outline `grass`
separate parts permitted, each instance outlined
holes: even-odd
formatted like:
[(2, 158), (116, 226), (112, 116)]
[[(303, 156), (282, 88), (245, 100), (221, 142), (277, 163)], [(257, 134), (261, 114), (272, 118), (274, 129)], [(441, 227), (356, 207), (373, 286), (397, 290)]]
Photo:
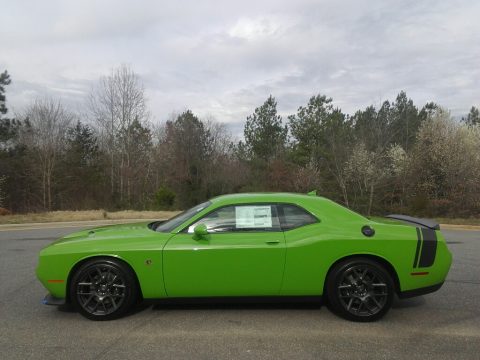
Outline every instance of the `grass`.
[(480, 226), (480, 218), (436, 218), (437, 222), (441, 224), (462, 225), (467, 225)]
[[(444, 225), (473, 226), (480, 226), (480, 218), (435, 218), (434, 220), (440, 224)], [(391, 223), (399, 223), (395, 220), (394, 220), (377, 216), (373, 216), (369, 218), (375, 221)]]
[[(435, 221), (441, 225), (441, 229), (454, 229), (475, 230), (480, 230), (480, 218), (435, 218)], [(373, 216), (369, 218), (374, 221), (385, 223), (389, 223), (398, 224), (398, 221), (391, 219), (377, 216)]]
[(110, 212), (102, 210), (88, 210), (86, 211), (58, 211), (8, 215), (0, 216), (0, 224), (40, 223), (55, 222), (102, 220), (118, 220), (141, 219), (167, 219), (177, 214), (179, 211), (134, 211), (130, 210)]
[[(137, 211), (129, 210), (110, 212), (102, 210), (88, 210), (86, 211), (60, 211), (20, 214), (6, 215), (0, 217), (0, 224), (44, 223), (55, 222), (105, 220), (119, 220), (117, 221), (136, 219), (167, 219), (179, 213), (178, 211)], [(465, 226), (480, 226), (480, 218), (436, 218), (436, 221), (441, 224)], [(376, 220), (373, 216), (372, 219)]]

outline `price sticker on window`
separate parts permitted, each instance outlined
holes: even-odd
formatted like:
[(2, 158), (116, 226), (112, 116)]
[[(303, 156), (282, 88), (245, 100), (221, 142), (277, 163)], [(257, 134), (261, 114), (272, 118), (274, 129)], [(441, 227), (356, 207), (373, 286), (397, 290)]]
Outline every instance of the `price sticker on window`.
[(240, 229), (245, 228), (272, 228), (272, 221), (271, 206), (240, 206), (235, 208), (236, 224), (236, 228)]

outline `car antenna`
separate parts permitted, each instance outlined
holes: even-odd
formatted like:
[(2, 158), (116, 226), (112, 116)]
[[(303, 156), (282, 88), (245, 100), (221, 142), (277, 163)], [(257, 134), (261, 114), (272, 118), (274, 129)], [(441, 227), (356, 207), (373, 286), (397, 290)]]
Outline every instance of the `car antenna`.
[(317, 190), (313, 190), (309, 192), (308, 191), (307, 195), (312, 196), (317, 196)]

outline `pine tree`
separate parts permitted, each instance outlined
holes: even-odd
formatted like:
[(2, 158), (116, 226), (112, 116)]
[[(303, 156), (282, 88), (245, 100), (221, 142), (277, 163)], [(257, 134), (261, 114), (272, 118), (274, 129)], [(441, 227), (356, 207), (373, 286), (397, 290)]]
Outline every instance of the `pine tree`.
[(252, 157), (260, 159), (266, 162), (276, 157), (285, 147), (287, 136), (287, 127), (282, 125), (282, 117), (277, 114), (277, 104), (274, 97), (270, 95), (263, 105), (255, 109), (255, 112), (247, 118), (244, 130), (245, 143), (250, 152)]
[(4, 72), (0, 74), (0, 115), (4, 115), (6, 114), (8, 110), (6, 106), (5, 86), (9, 85), (11, 82), (10, 76), (6, 70)]
[(463, 121), (469, 126), (474, 126), (480, 124), (480, 114), (479, 109), (474, 106), (472, 106), (469, 113), (466, 118), (462, 118)]

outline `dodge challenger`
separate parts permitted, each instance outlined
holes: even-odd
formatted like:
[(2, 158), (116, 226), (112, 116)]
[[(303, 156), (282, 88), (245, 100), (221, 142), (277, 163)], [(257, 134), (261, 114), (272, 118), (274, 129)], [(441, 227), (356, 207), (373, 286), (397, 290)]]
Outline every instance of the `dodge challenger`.
[(330, 200), (312, 194), (270, 193), (245, 193), (220, 196), (198, 205), (166, 221), (101, 227), (77, 232), (61, 238), (41, 250), (36, 275), (48, 292), (43, 303), (57, 305), (70, 303), (84, 316), (93, 320), (110, 320), (122, 316), (140, 300), (167, 299), (204, 299), (245, 297), (259, 299), (274, 297), (310, 297), (326, 300), (332, 310), (341, 317), (355, 321), (373, 321), (382, 317), (389, 309), (395, 296), (402, 298), (425, 294), (438, 290), (444, 282), (452, 261), (452, 256), (437, 224), (433, 221), (401, 215), (393, 215), (380, 219), (369, 219)]

